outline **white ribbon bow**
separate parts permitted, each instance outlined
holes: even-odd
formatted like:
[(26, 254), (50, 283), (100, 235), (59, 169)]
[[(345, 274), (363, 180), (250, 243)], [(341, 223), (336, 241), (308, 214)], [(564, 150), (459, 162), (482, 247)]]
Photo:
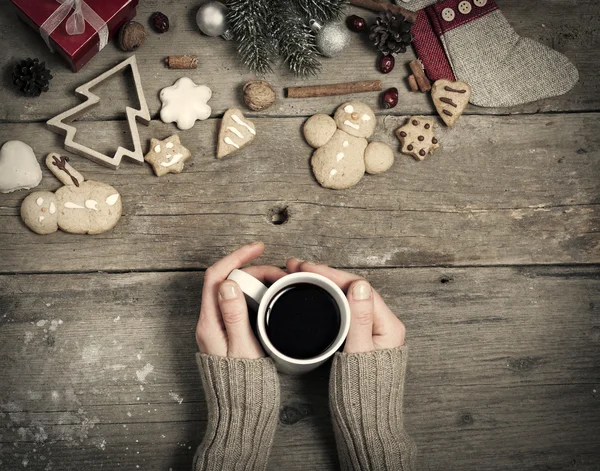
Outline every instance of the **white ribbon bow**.
[(60, 25), (73, 9), (74, 11), (73, 15), (67, 20), (66, 28), (68, 35), (77, 35), (85, 33), (85, 23), (87, 22), (99, 35), (99, 50), (101, 50), (107, 45), (109, 37), (109, 31), (106, 23), (84, 0), (54, 0), (61, 4), (56, 10), (40, 27), (40, 34), (52, 52), (53, 50), (50, 41), (50, 36)]

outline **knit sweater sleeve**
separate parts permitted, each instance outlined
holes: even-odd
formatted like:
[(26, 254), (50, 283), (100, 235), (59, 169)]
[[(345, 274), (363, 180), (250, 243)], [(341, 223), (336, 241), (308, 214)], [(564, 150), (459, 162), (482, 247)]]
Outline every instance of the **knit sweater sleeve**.
[(402, 406), (407, 354), (407, 347), (354, 354), (337, 353), (333, 362), (330, 380), (330, 406), (340, 462), (342, 470), (361, 471), (375, 470), (412, 471), (416, 469), (416, 447), (404, 429)]
[(273, 362), (268, 358), (253, 360), (220, 357), (197, 353), (197, 360), (200, 370), (208, 408), (208, 425), (204, 438), (197, 451), (194, 460), (193, 471), (252, 470), (265, 470), (277, 423), (280, 400), (279, 381)]

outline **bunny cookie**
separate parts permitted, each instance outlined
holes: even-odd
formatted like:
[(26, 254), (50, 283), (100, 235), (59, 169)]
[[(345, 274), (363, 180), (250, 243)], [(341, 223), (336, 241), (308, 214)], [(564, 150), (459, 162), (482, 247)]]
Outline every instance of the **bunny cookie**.
[(324, 187), (334, 189), (346, 189), (355, 185), (359, 182), (366, 171), (371, 174), (382, 173), (389, 169), (393, 163), (394, 157), (392, 149), (385, 144), (378, 142), (368, 142), (367, 138), (371, 137), (375, 130), (376, 118), (370, 107), (360, 101), (352, 101), (342, 104), (336, 111), (333, 118), (327, 115), (317, 114), (308, 119), (304, 126), (304, 136), (309, 145), (317, 149), (313, 154), (311, 162), (314, 175), (320, 184)]
[(45, 163), (52, 172), (65, 186), (60, 188), (54, 193), (46, 191), (34, 192), (27, 196), (21, 206), (21, 217), (25, 224), (33, 231), (39, 234), (50, 234), (60, 229), (65, 232), (77, 234), (100, 234), (113, 228), (121, 217), (122, 205), (120, 194), (111, 186), (104, 183), (90, 180), (85, 181), (83, 176), (69, 165), (65, 157), (53, 153), (48, 155)]

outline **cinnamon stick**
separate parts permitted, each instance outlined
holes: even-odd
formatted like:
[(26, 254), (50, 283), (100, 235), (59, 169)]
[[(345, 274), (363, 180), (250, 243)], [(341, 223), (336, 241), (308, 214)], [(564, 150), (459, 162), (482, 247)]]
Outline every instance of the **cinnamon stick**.
[(350, 4), (373, 11), (379, 12), (389, 10), (394, 13), (401, 14), (405, 17), (407, 21), (411, 23), (415, 23), (417, 18), (417, 13), (408, 10), (404, 8), (390, 3), (382, 2), (374, 0), (350, 0)]
[(194, 55), (184, 55), (180, 56), (169, 56), (165, 58), (165, 64), (168, 68), (173, 69), (196, 69), (198, 62), (198, 56)]
[(419, 87), (416, 81), (416, 79), (414, 75), (410, 75), (408, 78), (408, 83), (410, 88), (412, 92), (416, 92), (419, 91)]
[(431, 84), (429, 80), (425, 74), (421, 62), (417, 59), (410, 62), (411, 71), (412, 71), (419, 88), (422, 92), (426, 92), (431, 90)]
[(323, 85), (296, 87), (289, 87), (287, 90), (287, 98), (301, 98), (322, 97), (347, 94), (380, 91), (382, 90), (382, 84), (380, 80), (373, 80), (371, 81), (365, 81), (342, 83), (327, 85)]

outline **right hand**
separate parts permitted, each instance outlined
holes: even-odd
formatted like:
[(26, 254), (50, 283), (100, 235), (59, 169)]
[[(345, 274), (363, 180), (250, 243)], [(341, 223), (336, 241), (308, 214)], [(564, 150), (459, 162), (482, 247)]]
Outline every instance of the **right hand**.
[(288, 273), (301, 272), (309, 272), (319, 274), (328, 278), (335, 283), (346, 293), (351, 311), (351, 323), (344, 349), (344, 353), (356, 353), (395, 348), (404, 345), (406, 330), (404, 324), (397, 318), (387, 306), (381, 297), (366, 280), (358, 276), (323, 265), (292, 258), (287, 261), (287, 269)]

